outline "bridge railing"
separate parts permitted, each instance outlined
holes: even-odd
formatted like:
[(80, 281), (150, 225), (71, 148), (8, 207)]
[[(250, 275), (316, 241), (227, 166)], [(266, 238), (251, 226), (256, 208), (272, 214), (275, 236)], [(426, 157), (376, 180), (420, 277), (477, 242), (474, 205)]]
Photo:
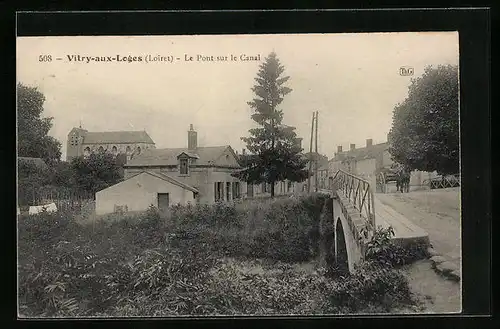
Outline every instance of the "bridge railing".
[(330, 181), (330, 184), (334, 184), (329, 188), (333, 188), (336, 191), (342, 193), (343, 196), (347, 198), (357, 211), (359, 211), (362, 217), (366, 220), (373, 230), (375, 227), (375, 220), (374, 194), (369, 182), (364, 179), (342, 170), (338, 170)]

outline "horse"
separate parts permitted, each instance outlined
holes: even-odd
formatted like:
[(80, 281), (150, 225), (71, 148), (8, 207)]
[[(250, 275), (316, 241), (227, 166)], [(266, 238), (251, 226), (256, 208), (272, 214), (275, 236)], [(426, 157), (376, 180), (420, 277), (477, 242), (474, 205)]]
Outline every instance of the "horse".
[(407, 194), (409, 191), (410, 175), (410, 171), (407, 167), (403, 167), (398, 170), (396, 183), (397, 191), (402, 193), (406, 192)]

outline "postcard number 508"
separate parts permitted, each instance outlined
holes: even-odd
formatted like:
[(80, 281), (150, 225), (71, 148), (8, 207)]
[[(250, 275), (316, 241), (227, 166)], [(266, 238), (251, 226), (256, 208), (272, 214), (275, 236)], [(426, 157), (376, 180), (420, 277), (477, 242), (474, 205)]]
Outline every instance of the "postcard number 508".
[(39, 62), (51, 62), (52, 60), (52, 56), (50, 55), (39, 55)]

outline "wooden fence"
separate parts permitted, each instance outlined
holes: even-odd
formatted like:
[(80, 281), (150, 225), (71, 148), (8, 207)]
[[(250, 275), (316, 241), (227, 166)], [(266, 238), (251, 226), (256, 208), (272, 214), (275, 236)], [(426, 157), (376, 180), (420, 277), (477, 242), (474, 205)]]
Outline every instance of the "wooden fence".
[(432, 178), (423, 181), (423, 184), (429, 186), (431, 190), (432, 189), (447, 188), (459, 187), (460, 185), (460, 175), (458, 174), (453, 174), (455, 175), (450, 175)]
[(34, 189), (25, 194), (22, 198), (18, 198), (19, 206), (21, 211), (27, 211), (30, 206), (46, 205), (51, 203), (55, 203), (58, 210), (65, 211), (79, 211), (90, 202), (94, 200), (93, 194), (86, 192), (71, 190), (62, 190), (46, 188), (39, 189)]

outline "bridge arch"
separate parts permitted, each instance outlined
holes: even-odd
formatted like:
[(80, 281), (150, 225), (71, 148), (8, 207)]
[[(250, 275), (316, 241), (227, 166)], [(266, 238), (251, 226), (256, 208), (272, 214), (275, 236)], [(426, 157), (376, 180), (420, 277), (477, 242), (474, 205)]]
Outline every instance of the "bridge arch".
[(338, 269), (342, 272), (349, 272), (348, 254), (344, 229), (342, 223), (342, 219), (341, 221), (339, 217), (336, 222), (335, 229), (335, 261)]
[(366, 247), (366, 243), (373, 232), (375, 224), (373, 193), (369, 182), (350, 173), (339, 170), (334, 176), (329, 179), (330, 185), (329, 193), (333, 200), (333, 215), (334, 245), (334, 254), (337, 267), (341, 270), (347, 268), (350, 273), (355, 272), (355, 265), (363, 261)]
[[(356, 240), (347, 219), (342, 211), (341, 205), (338, 199), (333, 199), (334, 228), (335, 236), (334, 240), (335, 256), (335, 263), (341, 268), (345, 258), (347, 262), (347, 268), (350, 273), (354, 271), (355, 264), (359, 263), (362, 259), (362, 252), (356, 242)], [(343, 252), (345, 246), (345, 253)]]

